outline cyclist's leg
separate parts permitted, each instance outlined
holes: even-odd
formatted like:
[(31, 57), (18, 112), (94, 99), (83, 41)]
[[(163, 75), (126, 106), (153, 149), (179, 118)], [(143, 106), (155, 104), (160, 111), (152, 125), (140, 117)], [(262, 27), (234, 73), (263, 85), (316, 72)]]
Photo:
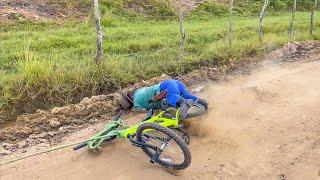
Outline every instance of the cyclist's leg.
[(193, 95), (190, 93), (188, 91), (185, 85), (180, 81), (176, 80), (176, 83), (179, 89), (180, 94), (183, 98), (187, 99), (191, 99), (195, 102), (197, 101), (198, 97)]
[[(160, 91), (162, 91), (166, 90), (167, 92), (167, 94), (166, 98), (168, 102), (169, 105), (173, 107), (179, 107), (179, 112), (178, 116), (179, 120), (182, 120), (186, 118), (187, 117), (187, 113), (190, 107), (185, 98), (180, 95), (183, 95), (183, 92), (180, 90), (186, 89), (182, 83), (181, 84), (176, 80), (164, 80), (160, 85)], [(180, 88), (179, 86), (183, 85)]]
[(187, 90), (185, 85), (182, 82), (178, 81), (177, 82), (178, 86), (182, 96), (183, 97), (186, 99), (191, 99), (195, 102), (200, 104), (204, 106), (207, 111), (208, 108), (208, 102), (205, 100), (196, 96), (195, 96), (188, 92), (188, 90)]
[(165, 91), (166, 89), (167, 93), (166, 98), (169, 105), (176, 108), (178, 103), (180, 99), (181, 98), (179, 89), (178, 84), (174, 81), (176, 80), (164, 80), (160, 85), (160, 91)]

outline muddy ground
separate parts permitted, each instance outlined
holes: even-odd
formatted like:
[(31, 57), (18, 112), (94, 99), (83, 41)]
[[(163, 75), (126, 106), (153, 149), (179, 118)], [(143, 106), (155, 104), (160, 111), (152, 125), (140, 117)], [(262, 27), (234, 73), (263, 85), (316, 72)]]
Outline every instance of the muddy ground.
[[(211, 103), (209, 112), (205, 115), (196, 119), (190, 129), (192, 136), (190, 148), (193, 158), (191, 166), (182, 172), (169, 172), (156, 165), (150, 164), (141, 150), (132, 146), (127, 142), (118, 140), (102, 148), (103, 152), (99, 154), (90, 153), (85, 149), (74, 152), (69, 148), (31, 158), (7, 165), (1, 166), (1, 179), (86, 179), (90, 178), (99, 179), (136, 179), (140, 177), (158, 179), (162, 178), (175, 179), (320, 179), (320, 103), (320, 62), (320, 56), (318, 42), (290, 43), (283, 48), (267, 55), (262, 60), (240, 69), (227, 76), (219, 77), (220, 81), (210, 81), (210, 79), (218, 79), (214, 69), (205, 68), (200, 71), (189, 74), (184, 80), (190, 82), (194, 88), (205, 87), (199, 95), (208, 99)], [(86, 98), (80, 104), (54, 109), (50, 111), (39, 111), (35, 114), (20, 116), (16, 125), (1, 130), (1, 144), (2, 162), (20, 155), (39, 151), (59, 142), (63, 144), (88, 138), (102, 128), (105, 123), (109, 121), (113, 113), (109, 113), (111, 108), (112, 95)], [(142, 118), (143, 114), (135, 112), (129, 115), (128, 123), (132, 123)], [(148, 82), (142, 82), (142, 84), (152, 84), (162, 79), (156, 78)], [(24, 134), (19, 131), (23, 126), (27, 129)], [(199, 83), (199, 79), (204, 77), (205, 81)]]

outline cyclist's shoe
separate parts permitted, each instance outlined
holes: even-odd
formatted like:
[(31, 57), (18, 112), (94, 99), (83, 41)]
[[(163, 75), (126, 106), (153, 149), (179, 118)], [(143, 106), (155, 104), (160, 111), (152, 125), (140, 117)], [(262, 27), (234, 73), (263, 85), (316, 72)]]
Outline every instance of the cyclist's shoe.
[(189, 108), (191, 107), (189, 103), (183, 98), (181, 98), (178, 103), (179, 107), (180, 107), (178, 116), (179, 120), (183, 120), (187, 118)]

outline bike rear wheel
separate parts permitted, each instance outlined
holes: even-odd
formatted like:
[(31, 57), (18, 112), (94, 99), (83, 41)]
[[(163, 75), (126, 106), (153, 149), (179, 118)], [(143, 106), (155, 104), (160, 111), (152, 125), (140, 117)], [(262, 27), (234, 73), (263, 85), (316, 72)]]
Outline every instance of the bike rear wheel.
[(175, 132), (168, 128), (160, 125), (156, 123), (144, 123), (138, 127), (136, 135), (137, 141), (142, 142), (149, 145), (156, 146), (158, 150), (155, 150), (151, 148), (143, 146), (141, 147), (144, 152), (151, 158), (151, 162), (155, 162), (166, 168), (170, 168), (176, 170), (182, 170), (188, 167), (191, 163), (191, 154), (187, 145), (185, 141), (180, 138)]
[(190, 118), (198, 116), (204, 113), (206, 110), (204, 106), (200, 104), (196, 103), (194, 103), (189, 109), (187, 113), (187, 118)]

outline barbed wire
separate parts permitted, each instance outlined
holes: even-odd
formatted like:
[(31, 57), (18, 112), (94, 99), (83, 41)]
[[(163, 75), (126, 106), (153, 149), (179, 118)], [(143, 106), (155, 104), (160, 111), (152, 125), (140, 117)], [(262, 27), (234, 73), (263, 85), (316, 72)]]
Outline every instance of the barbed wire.
[[(178, 16), (168, 15), (115, 15), (114, 14), (107, 16), (102, 16), (105, 18), (110, 18), (129, 19), (135, 19), (139, 20), (148, 19), (160, 19), (167, 20), (167, 18), (170, 19), (170, 18), (179, 20), (179, 18)], [(206, 17), (226, 18), (228, 18), (228, 14), (222, 14), (220, 15), (216, 14), (204, 13), (202, 14), (193, 14), (185, 16), (185, 20), (192, 20), (194, 19), (199, 20), (199, 18)], [(253, 13), (245, 14), (234, 13), (233, 16), (238, 17), (249, 17), (256, 16), (258, 12)], [(277, 15), (280, 13), (290, 13), (290, 12), (289, 8), (288, 11), (282, 12), (269, 12), (269, 15)], [(297, 11), (297, 13), (305, 13), (310, 11)]]

